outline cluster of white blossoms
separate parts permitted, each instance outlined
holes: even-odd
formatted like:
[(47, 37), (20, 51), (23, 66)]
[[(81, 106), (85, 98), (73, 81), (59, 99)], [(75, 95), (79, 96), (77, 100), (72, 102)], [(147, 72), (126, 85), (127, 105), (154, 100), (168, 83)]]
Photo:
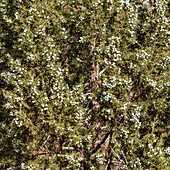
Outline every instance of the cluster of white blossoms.
[(25, 165), (25, 163), (21, 163), (21, 169), (24, 169), (35, 170), (37, 167), (31, 164), (29, 165)]
[(80, 37), (80, 38), (79, 42), (82, 43), (83, 43), (83, 37)]
[(65, 158), (67, 162), (69, 159), (70, 164), (73, 164), (73, 162), (75, 159), (73, 155), (65, 155)]
[(141, 59), (145, 61), (149, 61), (148, 60), (151, 55), (149, 54), (144, 50), (142, 50), (141, 53), (135, 55), (138, 57), (135, 59), (140, 60)]
[[(126, 130), (122, 128), (120, 129), (120, 137), (124, 136), (125, 138), (128, 138), (129, 130)], [(129, 143), (131, 143), (130, 140)], [(133, 144), (133, 141), (132, 141), (132, 144)], [(133, 139), (132, 139), (133, 140)]]
[[(164, 154), (163, 150), (159, 147), (155, 147), (151, 144), (148, 144), (148, 152), (146, 153), (149, 157), (153, 158), (151, 157), (157, 157), (157, 158), (162, 160), (163, 158), (163, 154)], [(169, 163), (165, 160), (163, 161), (165, 165), (166, 165)], [(165, 152), (166, 154), (166, 151)]]
[(94, 135), (90, 135), (90, 134), (84, 139), (87, 141), (91, 140), (93, 136)]
[(106, 40), (105, 42), (106, 46), (105, 44), (105, 49), (103, 50), (98, 49), (96, 50), (102, 52), (102, 51), (110, 58), (113, 56), (115, 57), (112, 59), (111, 59), (104, 58), (104, 60), (105, 64), (110, 66), (110, 69), (115, 67), (115, 65), (117, 61), (121, 61), (123, 59), (121, 58), (122, 54), (121, 51), (118, 50), (117, 47), (119, 45), (120, 41), (119, 42), (120, 38), (121, 37), (110, 36), (112, 37), (108, 38), (109, 44), (106, 43)]
[(102, 101), (100, 102), (104, 101), (108, 101), (112, 102), (117, 99), (116, 96), (108, 91), (107, 91), (103, 92), (103, 93), (100, 100)]
[(109, 79), (105, 78), (102, 83), (103, 86), (109, 88), (107, 89), (112, 89), (117, 85), (116, 78), (114, 75), (112, 79)]
[[(137, 7), (135, 10), (134, 6), (130, 5), (128, 7), (128, 12), (129, 16), (128, 21), (130, 28), (129, 30), (128, 30), (131, 35), (131, 37), (135, 37), (134, 38), (136, 37), (136, 32), (138, 17), (138, 13), (137, 13), (138, 11)], [(134, 43), (136, 43), (135, 41)]]
[(63, 5), (65, 1), (59, 0), (57, 4), (58, 6)]
[(82, 120), (84, 117), (85, 113), (83, 111), (79, 110), (76, 112), (76, 114), (75, 121), (80, 120)]
[(170, 156), (170, 147), (166, 147), (168, 148), (164, 150), (165, 153)]
[(151, 79), (147, 78), (146, 79), (146, 80), (149, 84), (150, 85), (153, 87), (156, 87), (157, 83), (158, 82)]
[(118, 9), (117, 7), (117, 11), (118, 13), (120, 9), (121, 10), (124, 5), (126, 4), (126, 8), (128, 8), (130, 5), (130, 0), (121, 0), (120, 3), (120, 5)]
[(165, 16), (165, 11), (168, 4), (168, 1), (164, 0), (166, 1), (157, 1), (155, 2), (156, 10), (158, 13), (159, 14), (161, 15), (159, 16), (163, 15), (161, 16)]
[(77, 155), (66, 154), (66, 155), (61, 156), (64, 158), (65, 158), (66, 161), (69, 161), (69, 163), (66, 167), (66, 169), (70, 169), (70, 165), (74, 165), (72, 164), (76, 165), (75, 170), (79, 170), (81, 167), (81, 162), (85, 159), (81, 157), (78, 157), (77, 159)]
[(120, 110), (127, 110), (128, 107), (126, 106), (129, 104), (125, 103), (123, 107), (120, 108)]
[(133, 122), (134, 122), (134, 126), (135, 124), (134, 129), (135, 130), (136, 130), (140, 129), (142, 122), (140, 120), (141, 115), (141, 111), (143, 106), (137, 106), (137, 108), (133, 110), (135, 111), (131, 113), (131, 117), (130, 121)]
[(104, 161), (106, 160), (103, 159), (104, 153), (102, 154), (103, 153), (99, 153), (96, 155), (96, 159), (98, 163), (99, 161), (99, 164), (104, 164)]
[(12, 17), (7, 15), (7, 11), (9, 7), (10, 9), (10, 6), (6, 7), (6, 4), (4, 0), (0, 5), (1, 14), (4, 14), (2, 16), (3, 18), (9, 25), (13, 23), (12, 18)]
[(37, 27), (37, 32), (35, 33), (35, 37), (37, 37), (39, 35), (45, 36), (46, 35), (44, 26), (43, 25), (39, 25), (38, 29)]
[[(141, 161), (140, 158), (137, 157), (135, 161), (131, 166), (131, 168), (136, 168), (141, 165)], [(130, 163), (132, 163), (131, 161)]]
[(169, 22), (168, 17), (167, 19), (165, 14), (167, 13), (165, 11), (168, 5), (168, 1), (157, 1), (155, 2), (157, 15), (159, 15), (158, 19), (157, 17), (157, 22), (161, 24), (158, 24), (158, 28), (159, 28), (162, 35), (161, 36), (161, 37), (165, 37), (166, 38), (170, 33), (168, 28), (168, 24)]
[(63, 132), (65, 129), (63, 127), (57, 126), (55, 130), (56, 134), (57, 133), (62, 130)]
[(13, 119), (15, 123), (18, 127), (21, 127), (23, 125), (23, 121), (21, 120), (20, 122), (19, 118), (15, 118)]
[[(68, 37), (68, 32), (64, 26), (62, 29), (61, 27), (61, 32), (64, 36), (64, 39), (67, 39)], [(63, 22), (64, 22), (64, 21), (63, 20)]]

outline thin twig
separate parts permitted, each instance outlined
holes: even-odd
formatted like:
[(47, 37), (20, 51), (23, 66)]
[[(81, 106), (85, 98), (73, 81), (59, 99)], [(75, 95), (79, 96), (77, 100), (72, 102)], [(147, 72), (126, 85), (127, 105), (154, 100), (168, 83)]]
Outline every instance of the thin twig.
[(113, 149), (112, 147), (111, 150), (111, 151), (114, 157), (116, 157), (116, 159), (119, 159), (117, 160), (122, 161), (118, 155), (117, 155)]
[(100, 77), (102, 73), (103, 75), (103, 72), (105, 72), (108, 67), (104, 68), (99, 74)]
[(81, 63), (83, 64), (87, 64), (85, 62), (80, 59), (81, 58), (76, 57), (76, 60)]
[(80, 94), (83, 96), (86, 96), (91, 94), (92, 93), (88, 93), (84, 94)]
[(57, 154), (59, 152), (52, 151), (50, 152), (45, 152), (33, 154), (32, 156), (36, 156), (49, 154)]
[(51, 135), (49, 135), (43, 144), (42, 147), (46, 144), (50, 136)]
[(63, 147), (62, 150), (75, 150), (74, 147)]

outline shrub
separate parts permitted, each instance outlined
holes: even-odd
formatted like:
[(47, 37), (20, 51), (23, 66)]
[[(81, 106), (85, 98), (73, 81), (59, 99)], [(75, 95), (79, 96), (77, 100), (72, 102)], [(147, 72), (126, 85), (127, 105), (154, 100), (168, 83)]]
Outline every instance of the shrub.
[(73, 1), (63, 0), (40, 1), (32, 0), (15, 0), (11, 1), (1, 0), (1, 26), (0, 30), (1, 42), (1, 57), (0, 64), (1, 94), (0, 101), (1, 123), (0, 135), (1, 145), (1, 158), (0, 165), (1, 169), (11, 168), (16, 169), (143, 169), (162, 169), (168, 166), (169, 148), (168, 133), (169, 125), (168, 121), (169, 87), (169, 71), (168, 66), (169, 62), (168, 49), (168, 1), (156, 1), (150, 4), (146, 2), (110, 0), (86, 1), (77, 0)]

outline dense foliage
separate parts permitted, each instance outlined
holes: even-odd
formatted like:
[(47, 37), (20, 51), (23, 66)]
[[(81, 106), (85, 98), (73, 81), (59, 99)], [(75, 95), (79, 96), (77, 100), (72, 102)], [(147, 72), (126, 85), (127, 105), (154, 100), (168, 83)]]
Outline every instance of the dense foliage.
[(73, 0), (2, 0), (0, 4), (0, 58), (0, 159), (0, 169), (91, 169), (168, 169), (168, 159), (170, 152), (168, 137), (169, 123), (168, 107), (169, 101), (169, 73), (168, 38), (168, 19), (169, 5), (167, 0), (142, 1), (134, 0)]

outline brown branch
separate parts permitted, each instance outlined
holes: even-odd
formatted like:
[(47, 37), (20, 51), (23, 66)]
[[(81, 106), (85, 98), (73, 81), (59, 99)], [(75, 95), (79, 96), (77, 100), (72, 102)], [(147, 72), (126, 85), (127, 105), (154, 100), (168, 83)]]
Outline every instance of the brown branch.
[(108, 161), (106, 166), (106, 170), (110, 170), (110, 167), (112, 154), (111, 152), (108, 157)]
[[(128, 164), (128, 162), (124, 153), (122, 149), (121, 152), (124, 158), (126, 164)], [(121, 149), (119, 144), (117, 142), (118, 147)]]
[(32, 156), (36, 156), (49, 154), (57, 154), (59, 152), (53, 151), (49, 152), (45, 152), (33, 154)]
[(128, 164), (128, 162), (125, 155), (123, 151), (121, 149), (121, 153), (122, 153), (126, 164)]
[[(33, 154), (32, 156), (36, 156), (50, 154), (58, 154), (60, 152), (52, 151), (50, 152), (45, 152)], [(62, 151), (69, 150), (75, 150), (75, 148), (73, 147), (64, 147), (63, 146)]]
[(101, 130), (108, 128), (110, 126), (103, 126), (105, 127), (101, 127)]
[(107, 162), (106, 170), (110, 170), (111, 168), (112, 155), (113, 141), (112, 135), (113, 136), (114, 135), (113, 132), (113, 130), (110, 134), (109, 147), (110, 147), (109, 150), (109, 156), (107, 160), (108, 164)]
[(113, 161), (111, 162), (115, 164), (114, 165), (120, 166), (122, 163), (123, 162), (117, 161)]
[(114, 131), (115, 133), (115, 131), (116, 130), (112, 129), (107, 133), (106, 134), (99, 144), (92, 150), (91, 155), (97, 152), (101, 147), (101, 146), (106, 140), (110, 134)]
[(85, 83), (83, 87), (85, 88), (86, 87), (91, 84), (89, 83)]
[(129, 95), (128, 101), (131, 102), (139, 95), (136, 95), (137, 91), (136, 93), (136, 89), (139, 85), (140, 80), (141, 72), (138, 72), (138, 75), (136, 75), (132, 84), (132, 87), (130, 92)]
[(92, 93), (88, 93), (84, 94), (82, 94), (80, 95), (86, 96), (91, 94)]

